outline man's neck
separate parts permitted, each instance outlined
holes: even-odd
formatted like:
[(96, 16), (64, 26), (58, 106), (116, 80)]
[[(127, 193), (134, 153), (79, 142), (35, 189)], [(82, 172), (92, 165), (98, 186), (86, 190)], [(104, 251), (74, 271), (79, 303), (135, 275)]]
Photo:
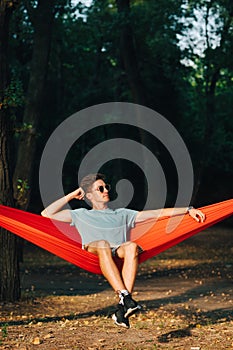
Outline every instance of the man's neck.
[(103, 210), (108, 208), (108, 207), (106, 203), (94, 203), (92, 209), (97, 210)]

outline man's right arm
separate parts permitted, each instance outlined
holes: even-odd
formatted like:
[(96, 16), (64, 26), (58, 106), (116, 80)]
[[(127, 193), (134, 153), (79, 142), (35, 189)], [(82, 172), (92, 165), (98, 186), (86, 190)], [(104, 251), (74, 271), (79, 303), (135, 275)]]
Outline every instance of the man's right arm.
[(83, 200), (84, 196), (84, 191), (80, 188), (78, 188), (78, 189), (74, 191), (59, 199), (51, 204), (41, 212), (41, 215), (45, 217), (57, 220), (66, 222), (70, 222), (72, 221), (71, 214), (69, 209), (62, 210), (62, 209), (67, 203), (73, 199)]

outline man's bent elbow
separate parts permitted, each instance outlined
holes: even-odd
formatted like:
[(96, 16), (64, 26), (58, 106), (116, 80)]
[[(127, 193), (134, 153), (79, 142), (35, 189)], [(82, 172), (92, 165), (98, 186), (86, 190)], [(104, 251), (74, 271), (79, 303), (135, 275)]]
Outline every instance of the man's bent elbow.
[(41, 214), (43, 217), (47, 217), (48, 219), (49, 216), (45, 208), (41, 213)]

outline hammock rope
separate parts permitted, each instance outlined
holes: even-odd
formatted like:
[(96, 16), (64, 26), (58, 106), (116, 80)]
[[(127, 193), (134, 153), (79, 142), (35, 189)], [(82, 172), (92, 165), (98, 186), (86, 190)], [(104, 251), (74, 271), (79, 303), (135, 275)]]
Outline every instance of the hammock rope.
[[(87, 271), (97, 274), (102, 274), (97, 256), (82, 249), (81, 238), (76, 229), (69, 224), (49, 219), (36, 214), (26, 212), (21, 210), (0, 205), (0, 226), (11, 232), (48, 251)], [(168, 232), (167, 229), (170, 218), (161, 218), (157, 220), (149, 220), (145, 222), (136, 224), (136, 227), (131, 230), (130, 236), (130, 240), (134, 241), (144, 250), (139, 256), (139, 263), (140, 263), (158, 254), (205, 229), (229, 217), (233, 214), (233, 198), (225, 201), (200, 208), (206, 214), (206, 219), (204, 223), (199, 223), (194, 220), (187, 214), (183, 217), (173, 231)], [(115, 259), (120, 265), (119, 259)]]

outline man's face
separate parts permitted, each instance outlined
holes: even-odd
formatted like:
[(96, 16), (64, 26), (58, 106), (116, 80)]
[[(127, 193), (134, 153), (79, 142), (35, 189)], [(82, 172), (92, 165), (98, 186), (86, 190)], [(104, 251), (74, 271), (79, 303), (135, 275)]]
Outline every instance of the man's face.
[[(96, 181), (95, 181), (91, 189), (89, 193), (88, 191), (88, 199), (93, 203), (91, 204), (98, 203), (105, 203), (109, 202), (109, 192), (104, 181), (100, 179)], [(107, 186), (108, 188), (108, 185)]]

